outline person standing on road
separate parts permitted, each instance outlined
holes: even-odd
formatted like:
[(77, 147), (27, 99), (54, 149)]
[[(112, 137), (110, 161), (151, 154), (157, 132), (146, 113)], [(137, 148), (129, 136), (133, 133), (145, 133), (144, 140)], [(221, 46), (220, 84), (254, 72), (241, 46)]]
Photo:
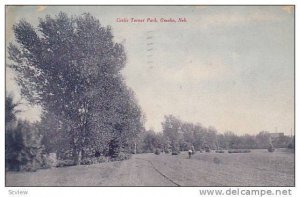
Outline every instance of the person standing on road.
[(193, 152), (191, 149), (188, 151), (189, 159), (190, 159)]

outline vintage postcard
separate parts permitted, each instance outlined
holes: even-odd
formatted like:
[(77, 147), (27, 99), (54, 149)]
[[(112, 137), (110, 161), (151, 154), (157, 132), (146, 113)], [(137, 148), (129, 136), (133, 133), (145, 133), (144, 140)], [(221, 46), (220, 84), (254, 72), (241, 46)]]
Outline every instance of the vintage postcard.
[(191, 5), (187, 6), (60, 6), (48, 5), (37, 6), (6, 5), (5, 10), (6, 89), (5, 94), (5, 181), (6, 187), (15, 186), (157, 186), (163, 187), (176, 186), (218, 187), (223, 186), (237, 187), (252, 186), (295, 186), (295, 7), (274, 5), (230, 6)]

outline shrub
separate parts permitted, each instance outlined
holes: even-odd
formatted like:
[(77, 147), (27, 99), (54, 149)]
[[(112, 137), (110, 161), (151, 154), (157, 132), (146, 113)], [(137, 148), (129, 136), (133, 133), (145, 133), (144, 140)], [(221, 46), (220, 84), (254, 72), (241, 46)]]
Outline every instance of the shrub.
[(45, 161), (45, 165), (48, 167), (55, 167), (57, 164), (57, 158), (56, 153), (49, 153), (51, 154), (44, 155)]
[(172, 151), (172, 155), (178, 155), (180, 153), (179, 146), (174, 145), (171, 150)]
[(103, 156), (101, 156), (97, 158), (97, 163), (103, 163), (108, 161), (108, 158)]
[(118, 158), (121, 152), (122, 152), (121, 150), (120, 143), (120, 139), (114, 139), (109, 142), (109, 146), (107, 156), (110, 156), (112, 160), (118, 160)]
[(120, 152), (117, 157), (111, 158), (110, 157), (110, 161), (120, 161), (130, 159), (132, 155), (130, 153), (124, 152)]
[(27, 162), (25, 165), (21, 166), (20, 167), (20, 171), (28, 171), (33, 172), (37, 171), (40, 167), (40, 165), (34, 160), (30, 161), (32, 162)]
[(268, 148), (268, 152), (274, 152), (275, 150), (275, 149), (271, 143), (270, 143)]
[(209, 153), (210, 152), (210, 148), (207, 146), (203, 149), (205, 149), (205, 152)]
[(75, 164), (73, 160), (59, 160), (57, 163), (57, 167), (61, 167), (74, 166)]
[(237, 149), (235, 150), (228, 150), (228, 153), (249, 153), (252, 151), (247, 149), (241, 150), (242, 149)]
[(171, 151), (169, 149), (165, 149), (164, 153), (165, 152), (167, 154), (169, 154)]
[(154, 153), (157, 155), (160, 155), (161, 152), (160, 149), (156, 149)]
[(217, 150), (214, 152), (219, 153), (225, 153), (225, 151), (223, 150)]
[(83, 165), (90, 165), (94, 164), (107, 162), (108, 160), (107, 158), (103, 156), (98, 156), (100, 157), (95, 157), (85, 158), (81, 160), (80, 164)]
[(174, 150), (172, 151), (172, 155), (179, 155), (180, 153), (180, 151), (176, 150), (178, 151)]
[(38, 154), (38, 155), (35, 159), (36, 164), (39, 170), (40, 169), (46, 169), (50, 168), (54, 166), (57, 166), (55, 165), (51, 165), (51, 163), (48, 159), (46, 154)]
[(96, 162), (96, 158), (85, 158), (81, 160), (80, 164), (83, 165), (89, 165), (97, 163)]
[(95, 151), (94, 157), (95, 156), (96, 157), (100, 157), (101, 155), (102, 154), (98, 151)]
[(245, 150), (243, 150), (242, 153), (250, 153), (252, 151), (248, 149)]

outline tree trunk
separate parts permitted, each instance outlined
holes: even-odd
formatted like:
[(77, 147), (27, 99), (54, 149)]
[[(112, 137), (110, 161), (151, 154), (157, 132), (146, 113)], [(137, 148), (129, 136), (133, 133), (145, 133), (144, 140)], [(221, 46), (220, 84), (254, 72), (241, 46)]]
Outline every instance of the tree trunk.
[(75, 165), (80, 165), (81, 162), (82, 150), (77, 150), (77, 148), (73, 148), (73, 160)]

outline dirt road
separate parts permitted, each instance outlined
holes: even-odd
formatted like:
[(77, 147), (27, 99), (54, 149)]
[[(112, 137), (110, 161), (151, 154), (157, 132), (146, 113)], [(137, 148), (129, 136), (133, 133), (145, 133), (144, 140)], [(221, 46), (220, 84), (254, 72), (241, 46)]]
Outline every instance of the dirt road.
[(104, 185), (109, 186), (181, 186), (173, 181), (159, 170), (152, 161), (150, 153), (149, 155), (134, 155), (132, 159), (123, 161), (119, 169), (114, 172), (110, 178), (108, 178)]

